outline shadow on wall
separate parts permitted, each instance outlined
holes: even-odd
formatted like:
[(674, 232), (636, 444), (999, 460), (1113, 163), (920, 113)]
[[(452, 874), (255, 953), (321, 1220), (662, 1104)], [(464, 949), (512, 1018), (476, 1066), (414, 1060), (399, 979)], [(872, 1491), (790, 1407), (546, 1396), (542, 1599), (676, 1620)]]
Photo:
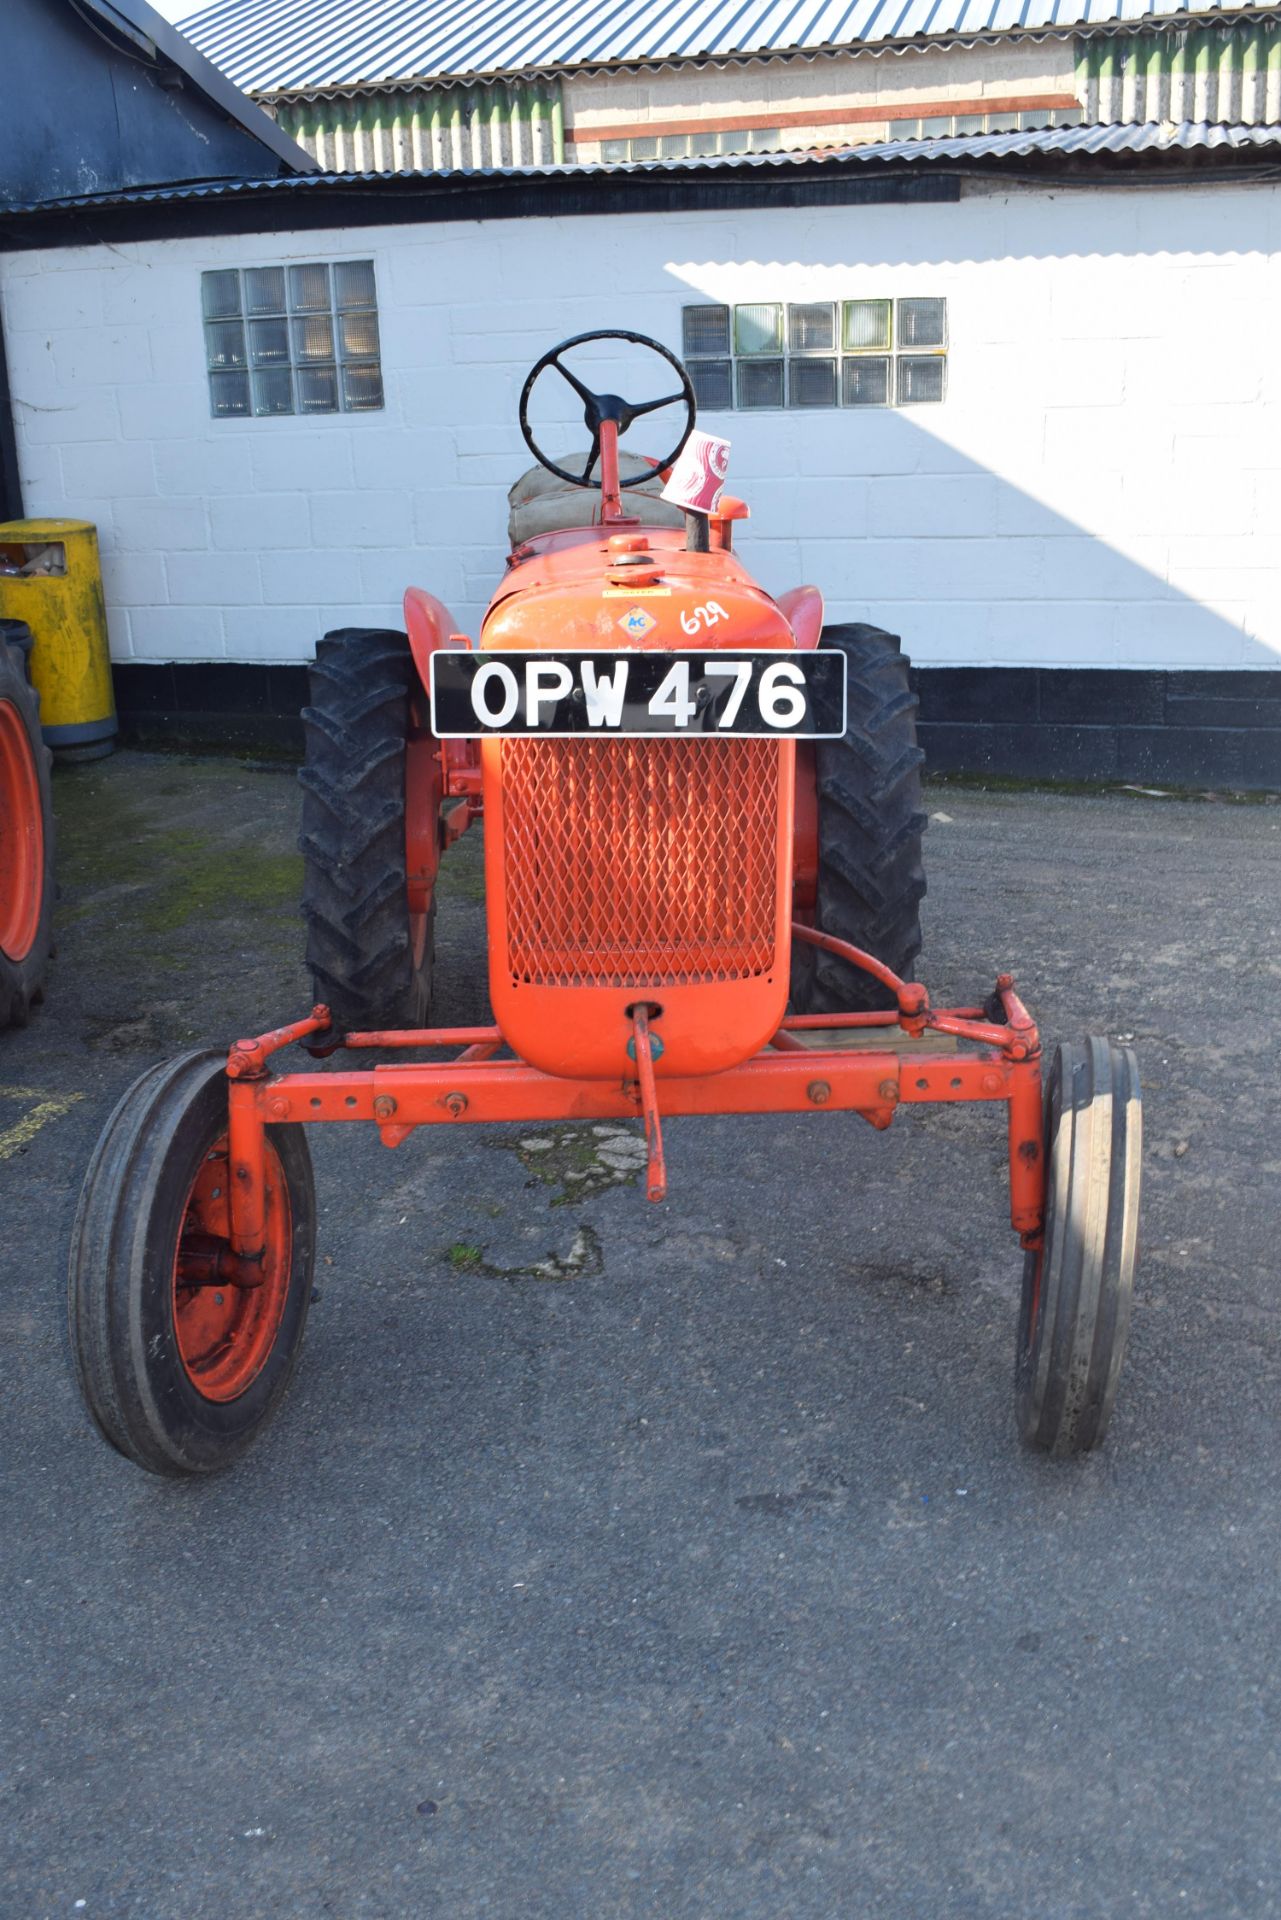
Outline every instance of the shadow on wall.
[[(733, 479), (749, 498), (754, 516), (739, 543), (745, 561), (773, 593), (807, 579), (823, 589), (828, 621), (866, 620), (898, 633), (915, 664), (922, 740), (932, 769), (1028, 778), (1163, 783), (1243, 789), (1281, 789), (1281, 675), (1276, 648), (1247, 630), (1281, 611), (1281, 579), (1276, 570), (1229, 563), (1247, 543), (1236, 536), (1162, 531), (1132, 536), (1147, 565), (948, 445), (904, 413), (884, 412), (843, 421), (856, 432), (860, 473), (821, 473), (822, 442), (810, 443), (806, 471), (785, 479)], [(1124, 518), (1124, 477), (1102, 475), (1095, 510)], [(1220, 565), (1188, 565), (1209, 546), (1220, 547)], [(741, 440), (741, 414), (714, 421)], [(1188, 590), (1201, 574), (1218, 607)], [(825, 529), (835, 499), (840, 528)]]
[[(1107, 432), (1073, 406), (980, 419), (976, 431), (999, 446), (1001, 460), (1081, 499), (1095, 525), (1116, 530), (1128, 552), (941, 436), (976, 432), (964, 394), (955, 407), (704, 414), (702, 425), (731, 439), (731, 489), (747, 497), (753, 516), (737, 541), (745, 562), (774, 594), (807, 579), (823, 590), (829, 621), (864, 619), (901, 634), (917, 668), (923, 740), (934, 767), (1020, 776), (1281, 787), (1281, 675), (1276, 647), (1251, 628), (1276, 623), (1281, 606), (1281, 571), (1258, 532), (1265, 514), (1247, 473), (1231, 497), (1197, 501), (1167, 443), (1136, 456), (1120, 405)], [(592, 377), (632, 395), (638, 370), (602, 353)], [(576, 445), (571, 409), (557, 406), (551, 446)], [(1259, 468), (1258, 485), (1276, 485), (1272, 469)]]
[[(811, 436), (796, 415), (708, 415), (704, 424), (732, 439), (731, 486), (748, 498), (753, 516), (739, 543), (745, 559), (775, 593), (802, 577), (822, 586), (831, 616), (910, 627), (915, 656), (924, 664), (976, 666), (1278, 668), (1281, 653), (1261, 631), (1281, 618), (1281, 565), (1261, 536), (1189, 525), (1173, 501), (1148, 494), (1144, 477), (1101, 467), (1079, 480), (1093, 519), (1124, 537), (1128, 551), (926, 429), (921, 410), (831, 413)], [(798, 471), (782, 476), (755, 472), (781, 450), (778, 421), (785, 420)]]
[[(1269, 534), (1281, 506), (1281, 465), (1259, 397), (1238, 384), (1233, 400), (1190, 391), (1185, 370), (1163, 366), (1164, 340), (1119, 349), (1105, 341), (1066, 341), (1029, 357), (1010, 342), (966, 342), (966, 298), (951, 294), (947, 400), (941, 406), (705, 412), (699, 424), (731, 440), (730, 489), (748, 498), (753, 518), (739, 540), (745, 557), (772, 592), (808, 578), (823, 588), (832, 617), (911, 623), (914, 655), (925, 664), (1232, 670), (1281, 667), (1281, 558)], [(588, 349), (581, 362), (598, 382), (628, 393), (654, 387), (654, 364)], [(540, 427), (553, 451), (586, 441), (566, 388)], [(667, 414), (636, 426), (625, 445), (636, 451), (662, 451)], [(785, 287), (803, 271), (792, 265), (753, 270), (759, 282)], [(511, 478), (530, 460), (512, 431)], [(707, 267), (700, 276), (712, 282), (730, 269)]]

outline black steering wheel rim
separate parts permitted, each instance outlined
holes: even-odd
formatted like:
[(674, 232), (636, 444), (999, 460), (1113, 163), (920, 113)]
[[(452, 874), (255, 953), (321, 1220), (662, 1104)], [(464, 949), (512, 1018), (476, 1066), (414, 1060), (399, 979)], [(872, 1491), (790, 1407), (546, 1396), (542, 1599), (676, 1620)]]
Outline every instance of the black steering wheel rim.
[[(686, 407), (686, 422), (676, 446), (650, 471), (620, 482), (620, 488), (635, 487), (652, 478), (654, 472), (669, 467), (683, 449), (696, 422), (697, 405), (692, 382), (686, 368), (673, 352), (655, 339), (624, 329), (599, 329), (566, 339), (543, 355), (527, 376), (519, 401), (519, 425), (526, 444), (542, 467), (573, 485), (599, 491), (603, 482), (589, 478), (599, 452), (599, 428), (604, 419), (615, 419), (620, 438), (640, 415), (683, 401)], [(560, 364), (560, 355), (577, 346), (600, 340), (619, 340), (649, 348), (671, 364), (680, 377), (681, 392), (634, 407), (617, 395), (593, 393)], [(584, 401), (584, 423), (592, 433), (592, 444), (584, 474), (574, 474), (549, 458), (537, 444), (528, 420), (528, 404), (536, 380), (552, 366)]]

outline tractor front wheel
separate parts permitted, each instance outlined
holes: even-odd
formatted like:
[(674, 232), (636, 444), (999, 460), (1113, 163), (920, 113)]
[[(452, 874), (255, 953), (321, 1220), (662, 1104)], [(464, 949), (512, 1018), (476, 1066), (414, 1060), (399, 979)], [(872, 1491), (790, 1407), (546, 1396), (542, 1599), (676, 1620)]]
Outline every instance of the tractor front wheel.
[(287, 1389), (297, 1358), (311, 1294), (315, 1236), (315, 1205), (310, 1158), (300, 1125), (267, 1128), (265, 1250), (251, 1271), (235, 1260), (230, 1240), (226, 1052), (201, 1050), (147, 1071), (129, 1088), (108, 1121), (86, 1172), (73, 1233), (69, 1277), (69, 1316), (72, 1351), (83, 1398), (103, 1437), (121, 1453), (154, 1474), (176, 1476), (213, 1472), (235, 1461), (272, 1417)]
[[(843, 651), (847, 661), (846, 731), (798, 752), (798, 782), (809, 781), (813, 792), (798, 798), (798, 815), (813, 821), (817, 844), (809, 850), (816, 878), (812, 925), (872, 955), (907, 980), (921, 945), (920, 903), (926, 890), (921, 851), (926, 818), (921, 808), (920, 767), (924, 757), (916, 738), (917, 699), (909, 684), (909, 663), (896, 636), (867, 624), (825, 627), (821, 647)], [(791, 1005), (796, 1013), (824, 1013), (880, 1009), (895, 1005), (892, 994), (868, 974), (809, 943), (792, 942)]]
[(303, 912), (307, 923), (307, 957), (316, 999), (329, 1007), (336, 1031), (425, 1026), (429, 1017), (434, 959), (434, 899), (430, 882), (419, 872), (411, 885), (409, 845), (416, 849), (415, 865), (434, 872), (439, 850), (439, 751), (425, 724), (425, 702), (406, 635), (394, 630), (342, 629), (323, 637), (310, 673), (310, 703), (303, 711), (306, 744), (300, 848), (304, 856)]
[(51, 756), (41, 737), (38, 697), (28, 678), (27, 657), (32, 642), (27, 628), (18, 621), (0, 621), (0, 1028), (26, 1025), (31, 1005), (42, 997), (44, 973), (51, 953), (54, 893), (53, 860), (54, 852), (50, 776)]
[(1141, 1099), (1135, 1054), (1098, 1037), (1057, 1048), (1048, 1078), (1045, 1109), (1046, 1209), (1042, 1247), (1026, 1255), (1016, 1357), (1016, 1411), (1023, 1438), (1032, 1446), (1058, 1454), (1084, 1453), (1103, 1441), (1115, 1401), (1131, 1313), (1140, 1188)]

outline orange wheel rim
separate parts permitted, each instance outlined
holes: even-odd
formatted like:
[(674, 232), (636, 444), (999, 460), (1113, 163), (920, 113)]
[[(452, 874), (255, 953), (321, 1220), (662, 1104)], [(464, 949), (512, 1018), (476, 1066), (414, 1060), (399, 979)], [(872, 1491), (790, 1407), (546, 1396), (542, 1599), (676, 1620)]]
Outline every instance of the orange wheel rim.
[(37, 770), (25, 724), (12, 702), (0, 699), (0, 952), (13, 962), (22, 961), (34, 945), (39, 926), (42, 901), (45, 851), (41, 798)]
[(227, 1403), (243, 1394), (265, 1365), (279, 1330), (289, 1291), (292, 1245), (292, 1219), (287, 1185), (280, 1159), (269, 1141), (266, 1146), (266, 1231), (263, 1261), (248, 1266), (236, 1260), (230, 1244), (228, 1139), (225, 1132), (207, 1153), (187, 1196), (174, 1265), (173, 1318), (179, 1356), (190, 1382), (205, 1399)]

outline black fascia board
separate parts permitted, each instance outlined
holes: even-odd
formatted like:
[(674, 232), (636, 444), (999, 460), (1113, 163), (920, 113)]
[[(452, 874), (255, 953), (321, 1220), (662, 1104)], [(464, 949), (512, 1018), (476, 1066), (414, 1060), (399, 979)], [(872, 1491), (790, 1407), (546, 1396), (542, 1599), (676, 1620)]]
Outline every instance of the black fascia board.
[(697, 211), (730, 212), (766, 207), (795, 208), (958, 200), (960, 184), (952, 173), (888, 168), (875, 174), (827, 169), (778, 177), (777, 173), (621, 176), (605, 174), (497, 178), (480, 175), (349, 177), (289, 190), (289, 182), (267, 182), (221, 192), (125, 196), (89, 205), (65, 205), (0, 214), (0, 250), (16, 251), (132, 240), (314, 230), (321, 228), (419, 224), (532, 217)]
[(1156, 151), (1031, 154), (861, 162), (824, 161), (780, 166), (645, 167), (642, 171), (459, 172), (297, 176), (247, 182), (177, 184), (0, 212), (0, 250), (16, 251), (135, 240), (403, 225), (548, 216), (651, 214), (958, 201), (965, 179), (1041, 188), (1238, 183), (1277, 179), (1278, 161), (1271, 151), (1171, 148)]

